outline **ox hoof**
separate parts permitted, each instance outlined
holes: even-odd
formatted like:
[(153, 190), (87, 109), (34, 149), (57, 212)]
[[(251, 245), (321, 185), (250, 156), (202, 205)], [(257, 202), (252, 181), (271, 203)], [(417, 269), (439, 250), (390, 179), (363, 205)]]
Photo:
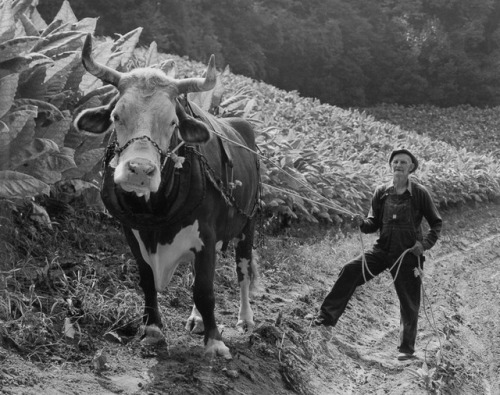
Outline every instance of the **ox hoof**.
[(217, 356), (221, 356), (227, 360), (231, 360), (232, 358), (229, 348), (220, 340), (216, 340), (212, 339), (210, 340), (209, 340), (205, 348), (205, 352), (204, 353), (206, 358), (213, 358)]
[(241, 320), (239, 320), (236, 325), (236, 328), (238, 332), (242, 334), (245, 333), (252, 333), (255, 327), (255, 323)]
[(165, 342), (165, 338), (162, 333), (160, 328), (159, 327), (155, 325), (150, 325), (152, 326), (146, 326), (144, 336), (141, 341), (141, 345), (149, 347), (155, 346), (161, 344)]

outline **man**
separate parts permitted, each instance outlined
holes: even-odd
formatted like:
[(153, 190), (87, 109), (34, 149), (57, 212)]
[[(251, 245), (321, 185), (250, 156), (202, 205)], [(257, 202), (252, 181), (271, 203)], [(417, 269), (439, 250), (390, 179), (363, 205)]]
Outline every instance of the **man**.
[[(390, 154), (389, 162), (393, 177), (392, 183), (377, 187), (373, 195), (371, 207), (367, 219), (358, 214), (354, 219), (363, 233), (373, 233), (380, 230), (379, 237), (372, 249), (365, 253), (367, 268), (363, 269), (362, 255), (345, 265), (332, 289), (321, 306), (319, 315), (314, 321), (314, 325), (335, 326), (346, 307), (357, 286), (362, 285), (385, 270), (390, 269), (400, 303), (401, 323), (398, 361), (413, 358), (416, 337), (421, 291), (421, 278), (415, 275), (415, 269), (420, 265), (422, 269), (424, 259), (423, 252), (433, 247), (439, 237), (442, 225), (442, 220), (428, 191), (408, 176), (418, 168), (418, 160), (408, 149), (397, 149)], [(421, 224), (422, 218), (426, 219), (430, 227), (426, 235), (422, 235)], [(406, 250), (410, 250), (405, 255), (400, 265), (392, 266)]]

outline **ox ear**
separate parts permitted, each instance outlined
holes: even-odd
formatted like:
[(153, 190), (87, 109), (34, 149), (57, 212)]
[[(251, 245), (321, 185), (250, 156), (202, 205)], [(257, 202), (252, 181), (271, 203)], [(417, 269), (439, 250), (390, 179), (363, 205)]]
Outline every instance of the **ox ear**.
[(74, 123), (75, 128), (79, 131), (84, 131), (96, 134), (100, 134), (106, 132), (112, 124), (111, 118), (111, 114), (118, 100), (119, 96), (118, 94), (110, 103), (103, 106), (84, 110), (75, 118)]
[(187, 117), (179, 122), (179, 129), (181, 137), (185, 142), (190, 143), (204, 143), (208, 141), (210, 137), (210, 132), (205, 124), (191, 117)]
[(207, 142), (210, 138), (210, 133), (208, 128), (206, 124), (188, 115), (184, 110), (183, 106), (177, 101), (176, 108), (176, 113), (179, 120), (179, 129), (181, 137), (186, 143), (203, 143)]

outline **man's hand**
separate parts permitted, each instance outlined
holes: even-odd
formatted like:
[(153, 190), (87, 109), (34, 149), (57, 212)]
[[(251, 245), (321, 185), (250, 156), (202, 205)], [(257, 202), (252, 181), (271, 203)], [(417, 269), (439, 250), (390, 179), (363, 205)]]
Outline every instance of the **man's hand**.
[(421, 256), (423, 254), (424, 250), (424, 248), (421, 242), (420, 241), (416, 241), (415, 245), (410, 249), (410, 251), (413, 255), (417, 256)]
[(353, 221), (358, 227), (362, 225), (364, 222), (364, 217), (361, 215), (358, 214), (353, 217)]

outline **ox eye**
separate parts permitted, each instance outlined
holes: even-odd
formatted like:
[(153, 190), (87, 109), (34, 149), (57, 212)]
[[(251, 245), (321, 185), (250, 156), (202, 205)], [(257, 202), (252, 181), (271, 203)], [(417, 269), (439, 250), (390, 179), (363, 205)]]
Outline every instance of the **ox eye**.
[(112, 115), (112, 120), (115, 122), (119, 122), (120, 120), (120, 116), (118, 114), (114, 113)]

